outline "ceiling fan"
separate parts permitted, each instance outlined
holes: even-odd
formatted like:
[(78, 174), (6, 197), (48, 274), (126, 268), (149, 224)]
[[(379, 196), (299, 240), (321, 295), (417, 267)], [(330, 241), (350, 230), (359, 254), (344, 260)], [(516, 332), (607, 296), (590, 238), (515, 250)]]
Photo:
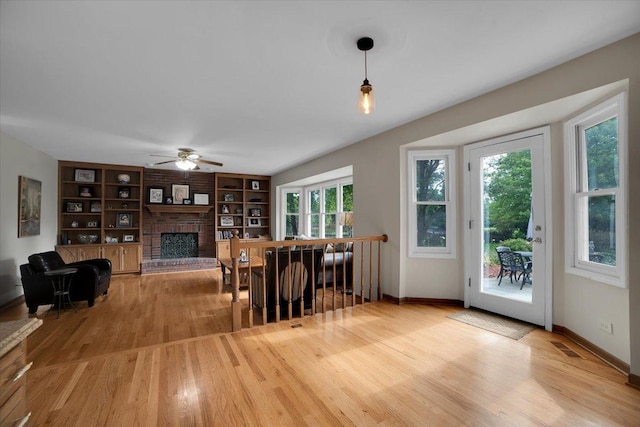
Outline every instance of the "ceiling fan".
[[(222, 163), (202, 159), (200, 155), (195, 153), (193, 149), (187, 148), (179, 148), (178, 151), (177, 157), (171, 160), (150, 164), (150, 166), (156, 166), (173, 162), (179, 169), (187, 171), (188, 170), (200, 170), (198, 163), (223, 167)], [(171, 156), (154, 155), (150, 156), (163, 157), (169, 157)]]

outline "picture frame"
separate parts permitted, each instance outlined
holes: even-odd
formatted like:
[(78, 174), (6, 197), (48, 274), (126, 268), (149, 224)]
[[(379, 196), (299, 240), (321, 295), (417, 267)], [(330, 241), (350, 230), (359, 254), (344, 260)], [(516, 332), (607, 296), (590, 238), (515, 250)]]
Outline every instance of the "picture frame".
[(74, 172), (74, 181), (79, 182), (95, 182), (96, 172), (96, 170), (92, 169), (75, 169)]
[(173, 204), (178, 204), (182, 205), (184, 199), (190, 199), (189, 190), (189, 185), (185, 184), (172, 184), (172, 188), (171, 195), (173, 199)]
[(147, 189), (147, 204), (164, 204), (164, 187), (149, 186)]
[(227, 226), (234, 226), (234, 220), (232, 216), (221, 216), (220, 219), (220, 226), (226, 227)]
[(118, 198), (123, 199), (129, 199), (131, 195), (131, 191), (130, 187), (119, 187), (118, 190)]
[(173, 205), (173, 197), (171, 196), (166, 196), (165, 199), (165, 204), (171, 205), (172, 203)]
[(196, 205), (209, 205), (209, 194), (203, 193), (195, 193), (193, 196), (193, 203)]
[(18, 238), (32, 236), (40, 235), (41, 201), (42, 184), (41, 181), (22, 176), (19, 176), (19, 201)]
[(183, 204), (186, 205), (190, 205), (192, 204), (192, 200), (190, 199), (183, 199)]
[(123, 242), (134, 242), (135, 240), (135, 236), (133, 235), (123, 235)]
[(75, 202), (67, 201), (66, 204), (66, 212), (69, 213), (82, 213), (83, 211), (83, 206), (82, 202)]
[(259, 227), (261, 226), (261, 222), (259, 218), (249, 218), (248, 221), (248, 227)]
[(94, 190), (92, 186), (79, 186), (79, 191), (78, 189), (79, 195), (78, 193), (79, 197), (89, 198), (94, 197)]
[(116, 223), (116, 227), (131, 227), (132, 222), (131, 220), (132, 214), (129, 212), (118, 212), (117, 214)]
[(234, 200), (234, 195), (231, 193), (225, 193), (224, 196), (224, 201), (227, 202), (233, 202)]
[(258, 217), (262, 216), (261, 213), (261, 209), (259, 208), (250, 208), (249, 211), (249, 216), (252, 217)]
[(260, 190), (260, 185), (259, 181), (251, 181), (251, 189), (254, 190)]
[(93, 213), (100, 213), (102, 212), (101, 201), (91, 201), (90, 206), (90, 212)]

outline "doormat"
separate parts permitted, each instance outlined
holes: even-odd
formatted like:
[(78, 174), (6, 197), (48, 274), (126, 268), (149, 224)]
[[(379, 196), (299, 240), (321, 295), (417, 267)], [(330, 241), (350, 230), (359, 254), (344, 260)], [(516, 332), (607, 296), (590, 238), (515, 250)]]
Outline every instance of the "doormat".
[(535, 329), (536, 327), (528, 323), (516, 320), (502, 316), (474, 309), (463, 309), (446, 317), (480, 328), (517, 340), (523, 337), (531, 331)]

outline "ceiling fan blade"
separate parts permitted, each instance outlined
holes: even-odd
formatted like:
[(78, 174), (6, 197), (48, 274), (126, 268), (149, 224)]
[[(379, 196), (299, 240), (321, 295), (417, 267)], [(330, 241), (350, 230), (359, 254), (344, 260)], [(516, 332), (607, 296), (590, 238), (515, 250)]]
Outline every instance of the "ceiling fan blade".
[(150, 154), (149, 155), (149, 156), (158, 157), (171, 158), (175, 158), (175, 156), (160, 155)]
[(175, 163), (176, 160), (168, 160), (170, 161), (165, 161), (157, 163), (153, 163), (152, 166), (163, 165), (161, 164)]
[(200, 163), (208, 164), (222, 167), (223, 165), (222, 163), (218, 162), (211, 161), (207, 160), (199, 159), (197, 161)]

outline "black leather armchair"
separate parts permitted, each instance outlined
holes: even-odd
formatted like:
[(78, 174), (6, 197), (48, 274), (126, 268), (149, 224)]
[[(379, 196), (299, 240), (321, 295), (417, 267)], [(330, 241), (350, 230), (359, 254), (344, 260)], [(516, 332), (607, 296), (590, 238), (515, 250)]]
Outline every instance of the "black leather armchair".
[(25, 301), (30, 313), (35, 313), (40, 305), (51, 305), (53, 300), (53, 289), (51, 278), (43, 274), (47, 271), (65, 268), (76, 268), (79, 270), (72, 277), (70, 288), (70, 297), (72, 301), (87, 301), (89, 308), (93, 306), (96, 298), (100, 295), (106, 295), (108, 291), (112, 269), (111, 261), (107, 259), (95, 259), (66, 264), (55, 250), (31, 255), (28, 259), (29, 263), (20, 266), (21, 276)]

